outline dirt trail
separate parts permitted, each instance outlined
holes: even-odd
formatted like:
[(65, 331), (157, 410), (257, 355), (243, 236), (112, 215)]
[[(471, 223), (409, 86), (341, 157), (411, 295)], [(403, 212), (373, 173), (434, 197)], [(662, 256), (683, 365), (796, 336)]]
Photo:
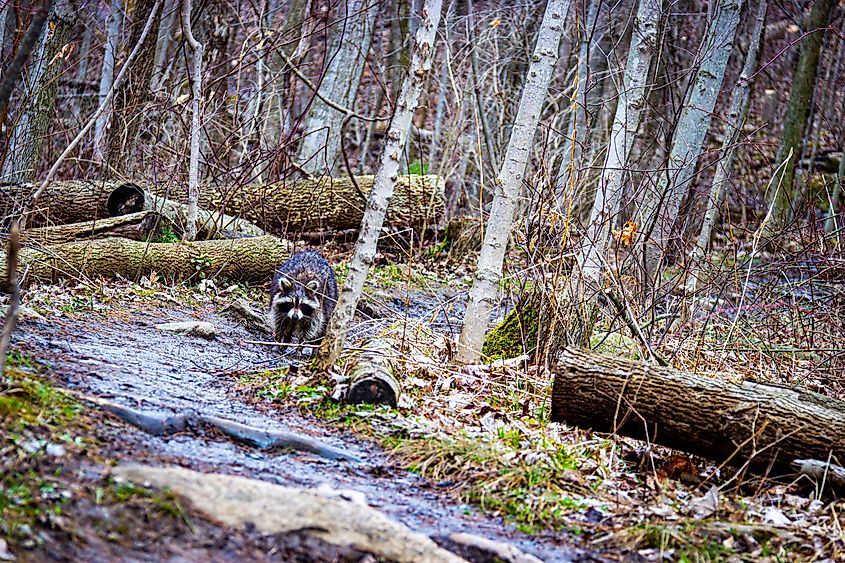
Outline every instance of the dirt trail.
[[(327, 426), (292, 409), (259, 411), (232, 393), (233, 379), (228, 373), (239, 371), (259, 371), (280, 363), (266, 349), (242, 342), (256, 337), (209, 307), (199, 310), (173, 306), (159, 308), (121, 304), (121, 310), (108, 315), (91, 314), (69, 318), (25, 323), (16, 336), (20, 346), (38, 360), (47, 363), (69, 388), (105, 397), (138, 410), (168, 414), (189, 408), (264, 429), (295, 431), (315, 436), (364, 460), (358, 464), (332, 462), (305, 453), (267, 453), (242, 447), (217, 436), (179, 435), (157, 438), (128, 427), (121, 434), (125, 459), (145, 458), (146, 462), (175, 463), (195, 469), (252, 477), (279, 484), (312, 487), (327, 484), (335, 488), (356, 490), (365, 494), (369, 503), (417, 531), (429, 534), (463, 531), (514, 544), (546, 561), (566, 561), (578, 559), (584, 554), (564, 545), (566, 535), (526, 536), (498, 519), (485, 516), (469, 506), (463, 505), (411, 473), (390, 469), (385, 452), (373, 444)], [(212, 341), (158, 331), (153, 324), (183, 320), (206, 320), (216, 325), (218, 338)]]

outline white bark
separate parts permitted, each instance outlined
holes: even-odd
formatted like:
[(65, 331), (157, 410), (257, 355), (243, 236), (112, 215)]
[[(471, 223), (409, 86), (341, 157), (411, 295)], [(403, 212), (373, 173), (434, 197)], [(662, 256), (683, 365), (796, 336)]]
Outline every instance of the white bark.
[(624, 82), (620, 91), (604, 164), (592, 209), (587, 233), (578, 268), (574, 270), (575, 282), (579, 275), (590, 284), (600, 283), (604, 256), (610, 241), (612, 218), (618, 212), (622, 195), (624, 172), (648, 97), (649, 89), (648, 79), (651, 62), (657, 48), (656, 41), (661, 12), (661, 0), (641, 0), (634, 21), (634, 25), (624, 78)]
[[(76, 80), (80, 91), (74, 99), (73, 108), (73, 116), (78, 119), (81, 115), (84, 97), (83, 93), (84, 87), (82, 86), (86, 79), (88, 72), (89, 63), (91, 56), (91, 45), (93, 40), (94, 30), (94, 22), (87, 17), (83, 20), (84, 28), (82, 44), (80, 48), (80, 58), (76, 74)], [(1, 45), (3, 40), (0, 40)]]
[[(122, 0), (112, 0), (106, 22), (106, 37), (102, 70), (99, 85), (99, 104), (102, 105), (112, 88), (114, 75), (115, 62), (120, 28), (122, 5)], [(106, 128), (111, 116), (108, 105), (105, 110), (100, 114), (95, 123), (94, 142), (94, 151), (96, 158), (102, 159), (104, 154), (106, 134)]]
[(750, 79), (756, 70), (760, 42), (765, 22), (768, 0), (760, 0), (745, 62), (737, 84), (733, 91), (731, 103), (726, 122), (726, 131), (715, 173), (702, 226), (695, 247), (692, 252), (691, 267), (686, 286), (687, 293), (695, 293), (700, 265), (710, 241), (712, 229), (719, 217), (719, 209), (728, 184), (739, 137), (748, 111), (751, 89)]
[(193, 64), (192, 91), (192, 119), (191, 126), (188, 189), (188, 218), (185, 233), (185, 238), (190, 241), (195, 240), (199, 191), (199, 171), (201, 124), (200, 110), (202, 98), (202, 66), (204, 50), (204, 45), (197, 41), (193, 34), (191, 27), (191, 10), (192, 0), (183, 0), (182, 9), (182, 17), (183, 33), (187, 43), (191, 47)]
[(414, 39), (408, 73), (404, 79), (391, 123), (385, 138), (385, 142), (373, 187), (369, 196), (354, 254), (350, 261), (348, 274), (341, 292), (337, 306), (329, 322), (326, 335), (319, 352), (320, 364), (323, 369), (328, 369), (336, 362), (345, 343), (347, 332), (375, 256), (378, 239), (399, 172), (400, 156), (406, 142), (422, 88), (431, 69), (435, 36), (441, 15), (442, 0), (426, 0), (421, 12), (421, 22)]
[(656, 189), (646, 195), (640, 212), (639, 231), (644, 234), (640, 242), (644, 243), (651, 231), (651, 241), (647, 246), (647, 272), (653, 273), (661, 257), (661, 253), (669, 239), (682, 202), (690, 186), (708, 129), (733, 45), (743, 0), (718, 0), (715, 10), (702, 45), (700, 66), (681, 113), (674, 133), (666, 172), (659, 177)]
[[(318, 91), (322, 98), (328, 99), (345, 108), (352, 109), (372, 40), (375, 21), (380, 3), (369, 0), (349, 0), (341, 5), (342, 22), (337, 24), (335, 36), (328, 54), (328, 63)], [(315, 97), (303, 127), (303, 137), (296, 159), (304, 171), (314, 175), (325, 174), (332, 175), (337, 171), (342, 139), (342, 125), (347, 115), (329, 106), (319, 97)]]
[(837, 210), (839, 206), (842, 195), (843, 187), (843, 183), (845, 183), (845, 145), (843, 145), (842, 153), (834, 186), (834, 190), (830, 197), (828, 214), (824, 226), (825, 232), (830, 233), (840, 230), (841, 225), (837, 224)]
[(557, 58), (565, 19), (570, 5), (570, 0), (549, 0), (540, 28), (504, 160), (496, 182), (493, 202), (483, 244), (478, 261), (474, 283), (470, 293), (458, 346), (457, 360), (466, 363), (473, 363), (479, 360), (486, 331), (497, 294), (504, 258), (518, 200), (537, 127)]

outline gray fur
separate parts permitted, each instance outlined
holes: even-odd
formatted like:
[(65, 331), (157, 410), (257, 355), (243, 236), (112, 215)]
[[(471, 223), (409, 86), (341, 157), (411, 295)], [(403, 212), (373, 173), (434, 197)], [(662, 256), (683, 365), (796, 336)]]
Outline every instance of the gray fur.
[(304, 344), (318, 345), (324, 336), (327, 323), (336, 305), (338, 294), (337, 284), (333, 270), (324, 257), (314, 251), (303, 251), (296, 254), (279, 267), (274, 276), (270, 292), (270, 319), (276, 341), (295, 345)]

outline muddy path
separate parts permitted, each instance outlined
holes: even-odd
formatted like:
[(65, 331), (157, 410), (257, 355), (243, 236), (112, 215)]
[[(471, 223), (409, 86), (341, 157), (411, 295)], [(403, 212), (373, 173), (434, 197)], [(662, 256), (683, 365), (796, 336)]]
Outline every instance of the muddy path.
[[(237, 445), (218, 435), (182, 434), (164, 437), (150, 436), (128, 426), (115, 433), (112, 445), (121, 461), (140, 459), (159, 464), (176, 464), (193, 469), (245, 476), (287, 486), (316, 487), (322, 485), (362, 492), (370, 504), (413, 529), (429, 535), (453, 532), (468, 532), (512, 544), (547, 561), (567, 561), (585, 558), (583, 551), (571, 547), (571, 539), (565, 533), (534, 536), (523, 534), (504, 522), (458, 502), (432, 483), (392, 466), (386, 453), (372, 442), (304, 415), (296, 407), (255, 407), (236, 392), (233, 374), (259, 371), (279, 365), (282, 360), (272, 350), (243, 341), (258, 338), (208, 305), (193, 307), (163, 303), (158, 308), (147, 303), (118, 303), (102, 313), (73, 314), (64, 318), (23, 323), (16, 336), (17, 346), (40, 362), (47, 363), (53, 378), (58, 378), (64, 386), (149, 413), (168, 414), (190, 409), (271, 431), (293, 431), (307, 434), (359, 457), (362, 463), (332, 462), (306, 453), (264, 452)], [(159, 331), (154, 325), (158, 323), (199, 319), (213, 323), (217, 330), (217, 339), (211, 341)]]

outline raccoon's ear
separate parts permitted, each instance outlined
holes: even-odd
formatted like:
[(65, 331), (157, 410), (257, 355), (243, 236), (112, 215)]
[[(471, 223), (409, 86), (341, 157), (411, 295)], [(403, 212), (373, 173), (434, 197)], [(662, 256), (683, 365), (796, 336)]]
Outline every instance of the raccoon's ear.
[(292, 286), (292, 284), (290, 280), (283, 276), (282, 275), (279, 279), (278, 286), (280, 290), (284, 291), (288, 291)]
[(316, 292), (319, 287), (319, 281), (317, 280), (311, 280), (305, 285), (306, 289), (312, 292)]

